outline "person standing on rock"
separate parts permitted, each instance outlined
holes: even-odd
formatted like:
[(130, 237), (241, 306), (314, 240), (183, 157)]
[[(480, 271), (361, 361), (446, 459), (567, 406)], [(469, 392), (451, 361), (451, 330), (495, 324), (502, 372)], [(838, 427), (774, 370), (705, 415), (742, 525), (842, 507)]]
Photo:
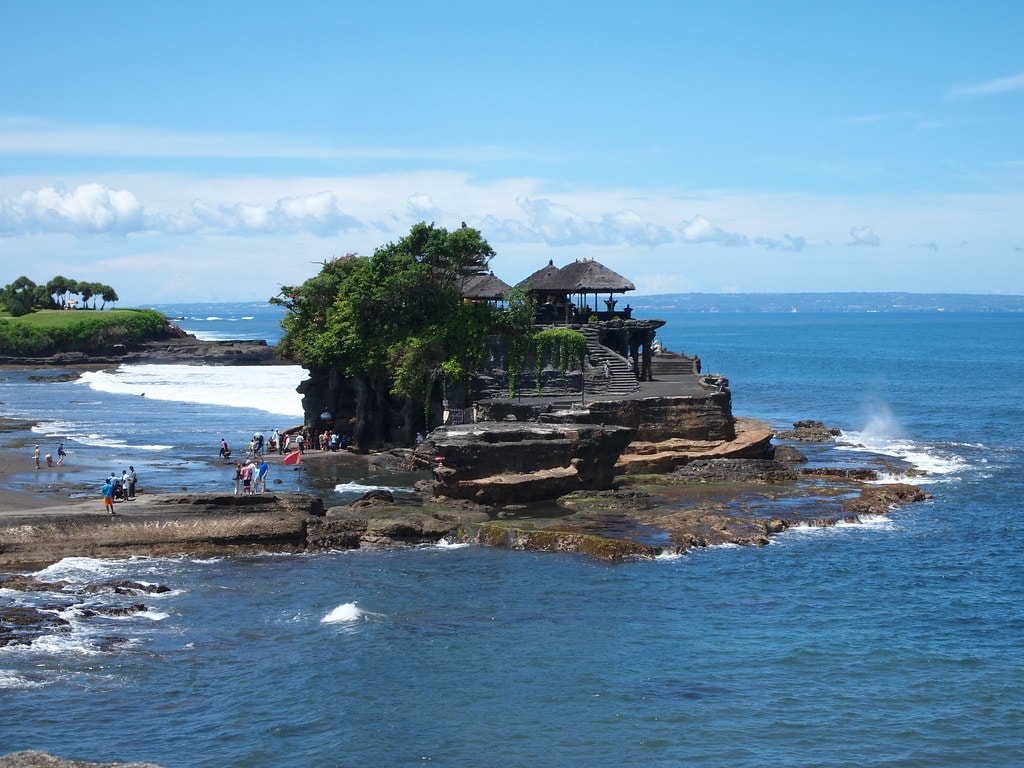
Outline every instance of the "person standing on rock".
[(243, 491), (243, 495), (252, 495), (252, 483), (255, 467), (251, 459), (241, 468)]
[(234, 482), (234, 495), (238, 495), (241, 494), (242, 486), (242, 462), (236, 462), (234, 474), (233, 478)]
[(134, 500), (136, 495), (136, 486), (138, 478), (137, 473), (134, 466), (129, 466), (128, 483), (128, 498)]
[(263, 494), (266, 490), (266, 482), (269, 466), (265, 458), (263, 459), (260, 464), (257, 471), (257, 479), (255, 492)]
[(109, 477), (101, 488), (104, 505), (104, 509), (112, 515), (116, 515), (114, 508), (114, 490), (113, 477)]

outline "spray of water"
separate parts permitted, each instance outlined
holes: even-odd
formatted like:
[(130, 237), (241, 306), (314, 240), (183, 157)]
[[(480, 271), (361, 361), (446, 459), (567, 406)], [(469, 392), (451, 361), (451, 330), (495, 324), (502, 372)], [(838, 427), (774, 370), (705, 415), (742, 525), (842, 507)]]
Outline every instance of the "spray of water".
[(873, 402), (866, 405), (865, 424), (859, 434), (862, 442), (866, 443), (893, 440), (904, 437), (904, 431), (902, 426), (894, 415), (888, 403), (882, 402)]

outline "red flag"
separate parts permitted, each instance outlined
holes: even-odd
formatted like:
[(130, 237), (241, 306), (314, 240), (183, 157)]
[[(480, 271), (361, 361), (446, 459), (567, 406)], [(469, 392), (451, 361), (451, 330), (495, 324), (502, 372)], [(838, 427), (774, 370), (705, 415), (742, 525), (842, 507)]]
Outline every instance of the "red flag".
[(288, 465), (296, 465), (300, 464), (301, 456), (301, 452), (297, 450), (293, 451), (293, 452), (286, 454), (283, 460), (283, 464)]

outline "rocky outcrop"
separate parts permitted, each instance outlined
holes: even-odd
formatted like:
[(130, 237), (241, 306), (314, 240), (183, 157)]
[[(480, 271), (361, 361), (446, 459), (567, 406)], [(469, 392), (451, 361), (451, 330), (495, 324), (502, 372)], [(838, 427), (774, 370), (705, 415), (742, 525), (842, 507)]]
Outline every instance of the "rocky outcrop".
[(769, 458), (772, 451), (771, 439), (773, 434), (769, 424), (757, 420), (740, 417), (733, 421), (733, 437), (729, 440), (691, 440), (673, 437), (647, 441), (633, 440), (617, 461), (617, 472), (624, 475), (669, 473), (698, 459), (748, 459), (757, 460)]
[(417, 451), (421, 456), (434, 457), (433, 494), (456, 499), (469, 499), (481, 504), (508, 504), (550, 499), (581, 488), (611, 488), (615, 474), (615, 462), (633, 435), (633, 430), (620, 426), (570, 425), (508, 422), (453, 426), (436, 429)]
[[(111, 595), (130, 597), (168, 592), (169, 588), (163, 585), (145, 584), (121, 580), (87, 584), (83, 587), (74, 588), (66, 581), (46, 582), (32, 576), (14, 575), (0, 578), (0, 589), (22, 592), (53, 593), (53, 602), (39, 607), (4, 604), (0, 605), (0, 646), (29, 645), (37, 638), (71, 631), (71, 622), (56, 614), (74, 608), (80, 618), (89, 619), (97, 615), (110, 616), (125, 616), (146, 611), (145, 604), (135, 601), (128, 601), (120, 605), (108, 605), (103, 608), (84, 607), (87, 599), (97, 594), (106, 593)], [(107, 638), (103, 641), (108, 644), (119, 642), (119, 638)]]
[(793, 423), (793, 430), (777, 430), (774, 436), (781, 440), (824, 443), (833, 442), (841, 433), (840, 429), (826, 426), (823, 422), (812, 420), (803, 420)]
[(767, 484), (792, 483), (797, 480), (797, 473), (785, 464), (769, 460), (747, 460), (727, 458), (718, 459), (698, 459), (685, 465), (671, 474), (670, 479), (674, 481), (721, 484), (726, 483), (746, 483)]
[(576, 553), (607, 560), (619, 560), (629, 558), (652, 558), (661, 552), (658, 548), (625, 538), (615, 538), (593, 533), (558, 530), (540, 530), (521, 523), (495, 521), (479, 526), (474, 540), (477, 544), (514, 550), (571, 553)]
[(31, 750), (10, 753), (0, 757), (0, 768), (160, 768), (157, 764), (134, 762), (127, 763), (97, 762), (92, 762), (59, 758), (42, 751)]

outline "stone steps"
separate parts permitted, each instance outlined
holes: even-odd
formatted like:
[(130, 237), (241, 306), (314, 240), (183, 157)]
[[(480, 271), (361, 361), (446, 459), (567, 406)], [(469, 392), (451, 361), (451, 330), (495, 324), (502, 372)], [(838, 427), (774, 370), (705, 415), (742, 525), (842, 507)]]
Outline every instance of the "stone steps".
[(584, 326), (581, 330), (586, 340), (587, 350), (590, 365), (586, 373), (586, 385), (589, 392), (607, 395), (627, 395), (639, 390), (640, 385), (636, 375), (625, 358), (600, 343), (595, 330)]

